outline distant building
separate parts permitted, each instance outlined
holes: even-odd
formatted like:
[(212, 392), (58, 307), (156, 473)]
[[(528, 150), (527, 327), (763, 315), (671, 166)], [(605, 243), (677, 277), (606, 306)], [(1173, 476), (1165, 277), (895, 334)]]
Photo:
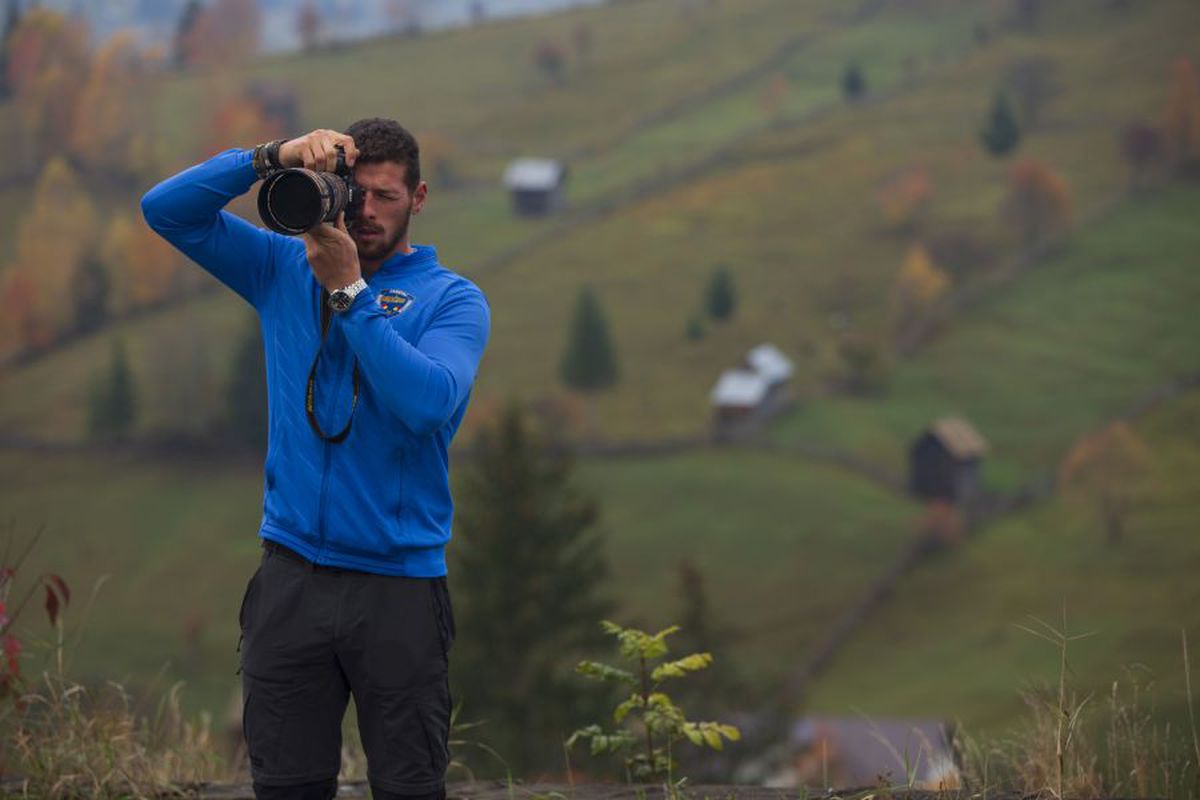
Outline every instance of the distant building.
[(952, 724), (930, 719), (868, 719), (853, 717), (811, 715), (793, 722), (787, 742), (771, 749), (774, 757), (758, 759), (742, 765), (734, 776), (737, 783), (754, 783), (777, 788), (850, 789), (878, 786), (881, 781), (893, 786), (908, 786), (910, 769), (914, 789), (952, 789), (961, 786), (960, 773), (951, 744), (953, 732)]
[(909, 489), (914, 495), (930, 500), (942, 500), (958, 504), (968, 502), (979, 490), (979, 472), (983, 456), (988, 452), (988, 443), (970, 422), (960, 417), (944, 417), (933, 422), (910, 446), (910, 464)]
[(740, 433), (749, 432), (790, 406), (793, 399), (789, 384), (794, 371), (793, 363), (774, 344), (764, 343), (752, 349), (739, 367), (723, 371), (710, 394), (710, 401), (713, 408), (713, 433), (718, 438), (727, 438)]
[(561, 208), (565, 201), (565, 190), (567, 175), (567, 166), (560, 161), (541, 158), (518, 158), (509, 164), (503, 176), (503, 184), (510, 194), (513, 210), (520, 216), (540, 216), (552, 213)]

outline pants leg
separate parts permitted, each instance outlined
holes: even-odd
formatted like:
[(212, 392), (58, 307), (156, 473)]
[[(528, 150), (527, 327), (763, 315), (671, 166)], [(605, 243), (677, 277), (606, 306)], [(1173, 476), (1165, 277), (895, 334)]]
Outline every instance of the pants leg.
[[(344, 582), (343, 575), (309, 571), (303, 564), (265, 551), (262, 564), (248, 585), (242, 608), (241, 670), (243, 689), (243, 722), (252, 779), (257, 787), (286, 787), (295, 792), (301, 784), (319, 784), (305, 789), (314, 797), (327, 797), (321, 793), (340, 771), (342, 721), (349, 698), (349, 685), (334, 654), (334, 637), (338, 598)], [(262, 797), (299, 796), (265, 789)]]
[(451, 707), (448, 680), (448, 654), (451, 638), (445, 595), (445, 578), (369, 575), (343, 606), (338, 654), (355, 699), (360, 732), (368, 766), (368, 779), (378, 797), (441, 797), (445, 790), (445, 776), (449, 761), (449, 720)]
[(265, 785), (255, 782), (253, 786), (256, 800), (332, 800), (337, 794), (338, 783), (336, 778), (304, 784), (280, 786), (276, 785)]

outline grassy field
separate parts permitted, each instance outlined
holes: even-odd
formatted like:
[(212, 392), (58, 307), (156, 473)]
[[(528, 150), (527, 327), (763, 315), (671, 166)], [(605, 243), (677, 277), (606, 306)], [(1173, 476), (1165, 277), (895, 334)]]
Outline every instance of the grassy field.
[(1200, 370), (1200, 319), (1192, 312), (1200, 281), (1191, 258), (1200, 242), (1194, 219), (1200, 200), (1200, 187), (1175, 186), (1125, 207), (1077, 236), (1063, 252), (999, 292), (915, 358), (898, 364), (890, 391), (882, 399), (816, 398), (774, 428), (780, 440), (816, 442), (844, 447), (897, 470), (904, 469), (909, 441), (932, 419), (946, 413), (963, 414), (973, 421), (993, 445), (985, 466), (989, 482), (998, 487), (1011, 487), (1054, 468), (1076, 438), (1133, 404), (1163, 382)]
[(877, 716), (897, 714), (959, 718), (972, 729), (998, 733), (1016, 724), (1025, 712), (1017, 691), (1028, 685), (1057, 680), (1058, 652), (1052, 645), (1017, 628), (1033, 615), (1061, 629), (1064, 605), (1070, 632), (1096, 634), (1070, 644), (1071, 684), (1083, 695), (1091, 691), (1101, 713), (1116, 680), (1125, 702), (1132, 674), (1145, 686), (1152, 684), (1158, 722), (1170, 721), (1177, 735), (1188, 729), (1180, 629), (1189, 633), (1194, 686), (1200, 611), (1200, 585), (1193, 579), (1200, 564), (1200, 547), (1194, 534), (1200, 503), (1200, 392), (1191, 392), (1141, 419), (1135, 429), (1154, 448), (1157, 473), (1130, 519), (1128, 536), (1120, 547), (1107, 548), (1097, 513), (1057, 501), (990, 527), (955, 551), (917, 570), (832, 664), (826, 677), (817, 683), (809, 700), (811, 709), (849, 714), (855, 708)]
[[(1195, 49), (1200, 9), (1185, 0), (1162, 0), (1119, 14), (1082, 0), (1055, 2), (1035, 35), (1004, 28), (1005, 2), (856, 3), (737, 0), (685, 18), (674, 3), (625, 3), (410, 40), (387, 40), (314, 56), (271, 58), (233, 74), (172, 77), (158, 95), (162, 161), (181, 164), (208, 144), (204, 112), (246, 78), (285, 79), (302, 88), (302, 123), (337, 127), (358, 116), (389, 112), (450, 140), (464, 189), (435, 192), (416, 234), (486, 290), (494, 325), (472, 407), (484, 411), (510, 394), (529, 399), (557, 392), (556, 366), (576, 290), (594, 283), (614, 325), (623, 382), (593, 402), (599, 434), (652, 439), (704, 430), (711, 382), (750, 346), (771, 339), (796, 358), (801, 390), (820, 384), (834, 368), (835, 316), (870, 335), (882, 335), (891, 277), (914, 239), (966, 231), (997, 264), (1016, 252), (1012, 236), (996, 219), (1008, 167), (981, 152), (976, 131), (1004, 72), (1020, 59), (1050, 58), (1059, 89), (1021, 151), (1050, 162), (1068, 180), (1080, 228), (1058, 253), (954, 322), (945, 336), (896, 366), (889, 393), (874, 399), (811, 399), (772, 429), (778, 441), (835, 444), (899, 471), (909, 439), (935, 415), (966, 413), (993, 443), (984, 477), (994, 487), (1011, 487), (1055, 465), (1071, 441), (1171, 377), (1197, 369), (1195, 187), (1179, 185), (1123, 198), (1128, 176), (1116, 150), (1117, 132), (1129, 120), (1157, 118), (1165, 104), (1169, 61)], [(845, 713), (943, 715), (994, 732), (1020, 715), (1019, 683), (1053, 676), (1055, 653), (1011, 625), (1031, 614), (1055, 622), (1065, 599), (1073, 630), (1098, 630), (1077, 649), (1080, 682), (1102, 689), (1124, 663), (1140, 659), (1156, 672), (1172, 719), (1181, 715), (1178, 628), (1195, 624), (1196, 485), (1200, 399), (1192, 394), (1138, 422), (1163, 471), (1122, 548), (1104, 550), (1091, 511), (1053, 503), (1002, 521), (918, 571), (814, 688), (810, 708)], [(853, 601), (907, 542), (918, 506), (852, 474), (778, 454), (715, 450), (654, 459), (585, 461), (578, 477), (601, 501), (622, 617), (652, 626), (676, 621), (675, 568), (687, 556), (706, 573), (718, 623), (742, 634), (724, 655), (764, 686), (778, 683), (803, 661), (837, 612)], [(168, 663), (165, 679), (185, 679), (187, 707), (224, 710), (236, 688), (236, 609), (255, 562), (263, 476), (258, 462), (182, 463), (121, 455), (43, 454), (0, 451), (0, 507), (24, 537), (44, 522), (48, 531), (22, 577), (47, 569), (64, 574), (75, 591), (68, 627), (84, 625), (75, 674), (143, 684)], [(125, 337), (139, 383), (142, 433), (219, 415), (229, 356), (251, 312), (228, 292), (104, 331), (0, 379), (0, 431), (70, 441), (84, 434), (88, 384), (106, 364), (112, 337)], [(508, 157), (526, 152), (570, 158), (572, 211), (560, 220), (514, 222), (495, 180)], [(872, 195), (881, 178), (913, 164), (928, 168), (936, 191), (924, 227), (906, 235), (885, 230)], [(683, 329), (717, 263), (732, 265), (740, 299), (737, 317), (692, 343)], [(529, 53), (546, 36), (565, 40), (580, 20), (595, 28), (595, 52), (558, 86), (530, 66)], [(841, 71), (851, 61), (863, 64), (871, 90), (866, 101), (848, 107), (837, 93)], [(109, 574), (86, 625), (81, 617), (91, 586)], [(31, 636), (46, 633), (36, 608), (21, 623)], [(996, 34), (984, 48), (972, 43), (980, 21)], [(15, 187), (0, 197), (0, 210), (18, 203)], [(784, 91), (773, 109), (763, 98), (780, 84)]]
[[(190, 682), (184, 699), (193, 707), (221, 708), (235, 687), (237, 612), (245, 582), (258, 562), (254, 538), (261, 506), (261, 472), (255, 463), (192, 464), (87, 455), (33, 456), (8, 452), (0, 454), (0, 501), (23, 539), (44, 523), (48, 528), (23, 576), (50, 570), (68, 578), (76, 598), (67, 618), (78, 625), (86, 595), (100, 575), (112, 575), (101, 591), (77, 652), (78, 677), (98, 680), (127, 673), (142, 681), (169, 662), (168, 676)], [(644, 462), (594, 462), (583, 465), (578, 480), (601, 500), (614, 579), (610, 588), (623, 618), (663, 624), (676, 613), (675, 570), (681, 557), (689, 557), (708, 575), (713, 598), (741, 609), (779, 609), (763, 617), (738, 613), (724, 621), (751, 635), (763, 625), (788, 624), (783, 638), (750, 636), (745, 661), (751, 671), (759, 664), (774, 678), (785, 663), (771, 663), (781, 642), (799, 653), (821, 635), (829, 615), (854, 598), (882, 561), (906, 544), (914, 504), (853, 476), (775, 456), (713, 452)], [(820, 583), (827, 575), (839, 575), (837, 583), (795, 605), (778, 603), (800, 587)], [(47, 630), (38, 608), (22, 621), (32, 632)], [(185, 628), (198, 622), (202, 629), (193, 647), (186, 644)], [(60, 503), (62, 487), (70, 487), (71, 503)]]

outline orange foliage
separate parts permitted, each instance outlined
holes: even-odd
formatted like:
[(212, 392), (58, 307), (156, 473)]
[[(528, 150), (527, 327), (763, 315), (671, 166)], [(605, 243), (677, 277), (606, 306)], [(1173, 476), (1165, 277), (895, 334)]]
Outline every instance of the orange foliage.
[(898, 272), (894, 283), (892, 296), (894, 312), (902, 323), (927, 310), (941, 297), (950, 284), (950, 279), (945, 272), (937, 267), (924, 246), (917, 244), (910, 248), (903, 264)]
[(1071, 202), (1068, 187), (1065, 180), (1043, 163), (1033, 158), (1025, 158), (1014, 163), (1010, 171), (1008, 192), (1002, 207), (1002, 213), (1018, 231), (1026, 246), (1040, 244), (1051, 235), (1063, 232), (1069, 227), (1071, 216)]
[(1150, 450), (1126, 422), (1118, 421), (1080, 439), (1066, 456), (1059, 468), (1059, 485), (1067, 498), (1098, 502), (1107, 526), (1109, 542), (1119, 541), (1124, 517), (1131, 505), (1140, 483), (1150, 472), (1153, 463)]
[(162, 238), (149, 229), (140, 217), (136, 219), (130, 214), (115, 215), (107, 230), (101, 253), (102, 262), (107, 265), (112, 276), (115, 306), (118, 312), (126, 312), (130, 309), (160, 301), (172, 293), (179, 268), (179, 261), (176, 251)]
[(93, 169), (116, 170), (135, 173), (145, 168), (150, 146), (147, 113), (149, 106), (146, 95), (149, 85), (147, 71), (131, 34), (119, 32), (102, 47), (94, 60), (78, 100), (75, 116), (79, 124), (75, 125), (70, 143), (73, 151), (82, 163)]
[(1200, 162), (1200, 81), (1195, 67), (1187, 57), (1181, 56), (1171, 65), (1172, 80), (1166, 114), (1164, 129), (1169, 151), (1173, 160), (1178, 164), (1184, 164)]
[(928, 504), (917, 525), (917, 532), (918, 536), (930, 539), (944, 545), (952, 545), (961, 542), (965, 536), (966, 528), (962, 515), (954, 505), (944, 500), (937, 500)]
[(16, 258), (9, 271), (8, 291), (16, 291), (24, 297), (17, 340), (21, 346), (42, 347), (72, 327), (75, 308), (72, 297), (72, 284), (79, 265), (92, 245), (97, 225), (95, 208), (68, 164), (60, 157), (54, 157), (47, 163), (35, 187), (29, 212), (17, 225)]
[(29, 143), (31, 159), (40, 160), (53, 153), (65, 152), (71, 132), (75, 128), (77, 100), (87, 77), (90, 58), (87, 30), (79, 22), (47, 9), (31, 8), (10, 36), (7, 76)]
[(904, 170), (885, 180), (875, 193), (882, 216), (889, 227), (896, 229), (909, 229), (916, 223), (927, 208), (933, 196), (933, 186), (927, 169), (922, 166)]
[(196, 65), (217, 67), (247, 60), (258, 52), (261, 23), (261, 16), (255, 0), (216, 0), (210, 5), (201, 10), (181, 41), (180, 48), (183, 63), (190, 66)]

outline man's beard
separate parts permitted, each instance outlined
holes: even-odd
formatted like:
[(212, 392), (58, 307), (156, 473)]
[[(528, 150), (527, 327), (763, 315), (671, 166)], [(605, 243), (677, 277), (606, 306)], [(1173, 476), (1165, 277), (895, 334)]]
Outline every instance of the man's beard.
[[(390, 255), (407, 234), (411, 215), (411, 204), (405, 214), (403, 222), (392, 237), (367, 245), (356, 238), (356, 246), (360, 259), (373, 260), (380, 260)], [(355, 233), (361, 231), (366, 223), (358, 222), (353, 229)], [(383, 229), (371, 225), (368, 229), (377, 232)]]

